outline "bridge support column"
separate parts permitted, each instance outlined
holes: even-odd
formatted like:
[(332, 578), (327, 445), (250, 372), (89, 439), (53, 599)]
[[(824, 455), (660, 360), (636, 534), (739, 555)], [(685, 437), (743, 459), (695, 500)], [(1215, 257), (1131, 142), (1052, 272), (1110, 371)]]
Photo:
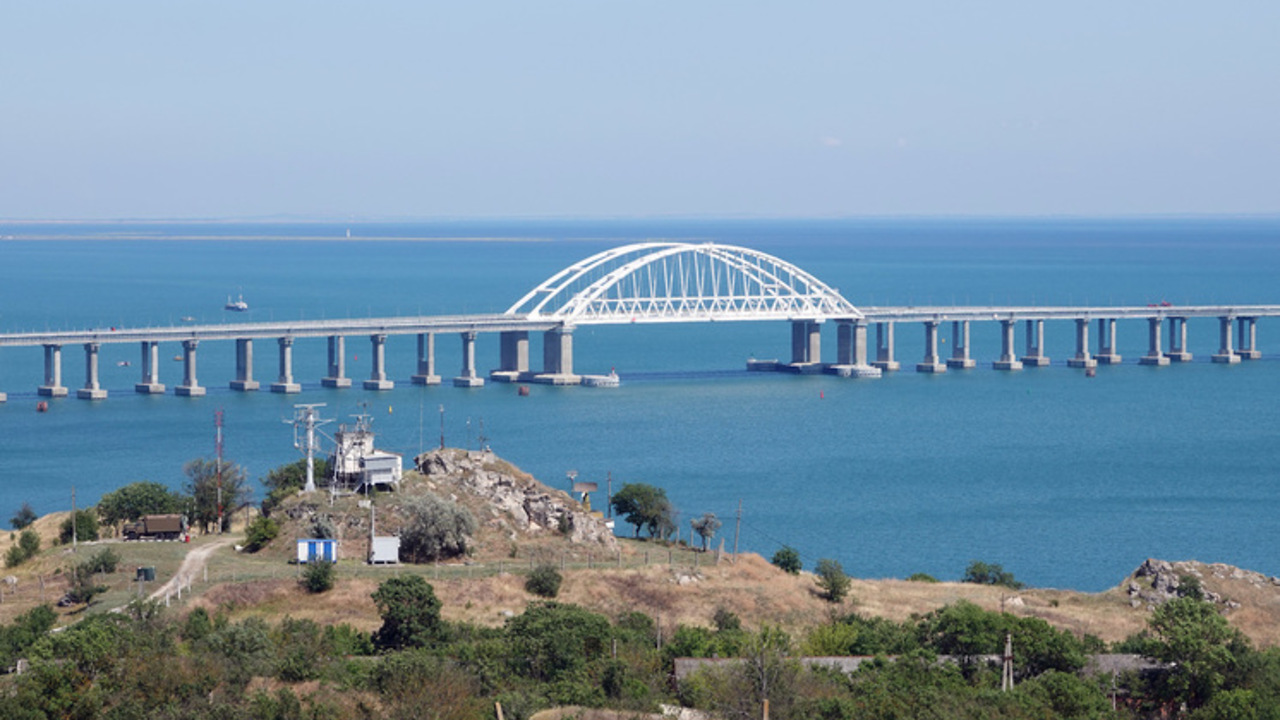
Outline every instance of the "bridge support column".
[(826, 372), (843, 377), (880, 377), (882, 372), (867, 363), (867, 325), (865, 320), (858, 319), (854, 320), (837, 320), (837, 363), (826, 368)]
[(489, 376), (492, 380), (502, 382), (515, 382), (529, 374), (529, 340), (527, 331), (502, 331), (500, 335), (500, 363), (499, 368), (490, 372)]
[(260, 384), (253, 379), (253, 342), (251, 338), (236, 338), (236, 377), (230, 382), (229, 387), (233, 390), (244, 392), (259, 390)]
[(279, 352), (279, 370), (278, 381), (270, 385), (270, 390), (275, 393), (292, 394), (300, 392), (300, 385), (294, 382), (292, 372), (292, 354), (293, 338), (287, 336), (278, 338)]
[(1187, 333), (1185, 317), (1169, 317), (1169, 351), (1166, 355), (1174, 362), (1190, 362), (1193, 356), (1190, 352), (1186, 351)]
[(1024, 366), (1017, 358), (1014, 348), (1015, 344), (1015, 320), (1010, 319), (1001, 321), (1001, 357), (993, 363), (993, 368), (1000, 370), (1021, 370)]
[(86, 379), (85, 386), (77, 391), (77, 397), (81, 399), (97, 400), (107, 398), (107, 391), (101, 388), (99, 384), (99, 343), (85, 343), (84, 347), (86, 355)]
[(55, 344), (44, 344), (44, 384), (38, 388), (38, 395), (49, 397), (66, 397), (69, 391), (61, 383), (61, 345)]
[(419, 385), (436, 385), (441, 383), (441, 377), (436, 373), (434, 353), (435, 345), (435, 338), (434, 333), (418, 333), (417, 338), (417, 373), (411, 377), (411, 383)]
[(1050, 365), (1050, 359), (1043, 352), (1044, 330), (1044, 320), (1026, 320), (1026, 354), (1021, 359), (1023, 366), (1038, 367)]
[(1232, 328), (1235, 318), (1229, 316), (1219, 317), (1220, 325), (1220, 349), (1218, 353), (1212, 356), (1212, 361), (1216, 363), (1231, 364), (1240, 362), (1240, 356), (1235, 353), (1233, 346)]
[(820, 337), (821, 326), (818, 322), (811, 320), (797, 320), (792, 322), (792, 358), (786, 369), (803, 374), (820, 372), (822, 368), (820, 356), (821, 352)]
[(937, 331), (939, 322), (935, 320), (924, 321), (925, 346), (924, 357), (922, 361), (916, 365), (917, 372), (938, 374), (946, 372), (947, 366), (939, 360), (937, 349), (938, 344)]
[(321, 379), (321, 386), (331, 388), (350, 388), (352, 383), (351, 379), (345, 376), (345, 337), (336, 335), (328, 337), (327, 346), (327, 355), (328, 375)]
[(573, 327), (558, 327), (545, 332), (543, 343), (543, 372), (533, 377), (532, 381), (544, 384), (563, 385), (571, 385), (581, 383), (581, 378), (573, 373)]
[(894, 323), (890, 321), (876, 323), (876, 337), (877, 341), (876, 360), (872, 362), (872, 366), (883, 371), (896, 371), (900, 369), (900, 365), (894, 358)]
[(1139, 360), (1140, 364), (1156, 366), (1164, 366), (1169, 364), (1171, 360), (1162, 353), (1161, 346), (1161, 335), (1162, 319), (1158, 317), (1149, 318), (1149, 348), (1148, 353)]
[(362, 383), (365, 390), (389, 390), (394, 388), (394, 382), (387, 379), (385, 369), (385, 350), (386, 334), (373, 334), (370, 336), (372, 353), (371, 364), (372, 365), (370, 378)]
[(458, 387), (481, 387), (484, 383), (484, 379), (477, 376), (475, 369), (475, 341), (478, 334), (474, 331), (465, 331), (460, 333), (462, 341), (462, 366), (460, 375), (453, 379), (453, 386)]
[(1239, 317), (1238, 322), (1238, 341), (1239, 347), (1235, 353), (1243, 359), (1261, 359), (1261, 353), (1256, 347), (1256, 317)]
[(159, 352), (158, 342), (143, 340), (141, 344), (141, 378), (139, 383), (135, 384), (135, 392), (142, 394), (163, 394), (165, 390), (165, 385), (158, 382)]
[(182, 384), (175, 387), (175, 394), (179, 396), (198, 397), (206, 394), (206, 388), (199, 386), (197, 379), (197, 349), (199, 341), (195, 339), (182, 340), (184, 373)]
[(974, 368), (977, 364), (970, 356), (970, 326), (969, 321), (952, 321), (952, 356), (947, 361), (948, 367), (962, 369)]
[(1121, 364), (1122, 357), (1115, 352), (1116, 340), (1116, 320), (1112, 318), (1103, 318), (1098, 320), (1098, 352), (1095, 358), (1099, 364)]
[(1076, 321), (1076, 352), (1073, 358), (1068, 359), (1068, 366), (1075, 368), (1093, 368), (1097, 366), (1097, 361), (1089, 355), (1089, 319), (1079, 317)]

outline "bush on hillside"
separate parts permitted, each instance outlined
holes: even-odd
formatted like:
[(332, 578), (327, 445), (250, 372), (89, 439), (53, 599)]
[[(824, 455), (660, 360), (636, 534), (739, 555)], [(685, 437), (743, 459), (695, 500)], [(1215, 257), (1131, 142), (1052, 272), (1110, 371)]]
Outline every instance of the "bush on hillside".
[(784, 546), (772, 556), (771, 563), (788, 573), (793, 575), (798, 574), (802, 568), (800, 557), (798, 551), (789, 546)]
[(547, 598), (556, 598), (562, 582), (562, 576), (555, 567), (549, 564), (542, 564), (535, 568), (526, 579), (525, 588), (530, 593)]

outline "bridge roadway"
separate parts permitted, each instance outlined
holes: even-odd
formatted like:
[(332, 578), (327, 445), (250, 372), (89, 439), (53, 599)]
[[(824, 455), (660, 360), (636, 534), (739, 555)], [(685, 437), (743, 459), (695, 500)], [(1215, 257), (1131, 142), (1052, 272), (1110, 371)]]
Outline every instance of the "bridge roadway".
[[(253, 378), (253, 340), (275, 339), (278, 346), (278, 378), (268, 389), (289, 394), (301, 390), (292, 375), (292, 344), (297, 337), (328, 337), (328, 375), (320, 380), (326, 387), (350, 387), (345, 367), (345, 336), (368, 335), (372, 347), (370, 376), (362, 386), (374, 391), (395, 387), (385, 371), (385, 340), (392, 335), (418, 335), (418, 358), (414, 384), (436, 384), (434, 335), (455, 332), (462, 336), (462, 370), (452, 383), (460, 387), (478, 387), (485, 382), (475, 371), (475, 338), (481, 332), (499, 332), (501, 360), (491, 380), (578, 385), (585, 377), (573, 374), (572, 335), (574, 325), (635, 323), (637, 319), (581, 318), (569, 322), (551, 315), (494, 314), (285, 321), (13, 333), (0, 333), (0, 347), (44, 347), (44, 380), (37, 393), (53, 398), (69, 395), (61, 377), (61, 347), (79, 343), (85, 350), (85, 385), (75, 393), (82, 399), (105, 399), (98, 377), (98, 350), (102, 344), (137, 342), (141, 348), (141, 380), (134, 386), (138, 393), (164, 393), (165, 387), (159, 380), (159, 342), (182, 343), (183, 379), (173, 392), (187, 397), (205, 394), (196, 376), (197, 347), (201, 342), (233, 340), (236, 345), (236, 376), (229, 387), (242, 391), (258, 390), (261, 384)], [(977, 362), (970, 356), (969, 327), (972, 322), (1001, 323), (1001, 353), (991, 366), (1005, 371), (1049, 364), (1043, 349), (1044, 321), (1075, 321), (1076, 353), (1066, 362), (1080, 369), (1121, 362), (1115, 343), (1117, 320), (1148, 320), (1149, 351), (1137, 361), (1154, 366), (1188, 360), (1185, 320), (1194, 317), (1219, 318), (1219, 351), (1211, 359), (1228, 364), (1261, 357), (1256, 345), (1256, 319), (1280, 316), (1280, 305), (1233, 305), (1130, 307), (1010, 306), (863, 307), (848, 314), (786, 319), (792, 324), (791, 362), (752, 361), (748, 369), (803, 373), (824, 372), (850, 377), (874, 377), (901, 367), (894, 355), (894, 324), (920, 323), (925, 332), (925, 354), (915, 368), (921, 372), (945, 372), (947, 368), (973, 368)], [(821, 326), (829, 321), (837, 325), (837, 362), (821, 363)], [(694, 316), (644, 317), (639, 322), (694, 322), (763, 319), (759, 317)], [(542, 373), (529, 370), (529, 332), (544, 332)], [(951, 356), (940, 356), (937, 331), (944, 322), (952, 324)], [(1020, 358), (1014, 349), (1016, 323), (1025, 323), (1026, 351)], [(1090, 352), (1089, 330), (1097, 322), (1097, 352)], [(875, 325), (875, 346), (868, 345), (868, 326)], [(1161, 338), (1168, 323), (1168, 349)]]

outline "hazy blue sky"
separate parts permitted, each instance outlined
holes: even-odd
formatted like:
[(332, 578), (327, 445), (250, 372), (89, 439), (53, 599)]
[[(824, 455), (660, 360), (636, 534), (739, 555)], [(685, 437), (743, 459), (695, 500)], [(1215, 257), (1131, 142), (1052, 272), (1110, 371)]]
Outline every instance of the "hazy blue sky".
[(1274, 2), (818, 2), (400, 2), (5, 2), (0, 16), (0, 218), (244, 217), (413, 218), (504, 215), (848, 215), (1280, 213), (1280, 3)]

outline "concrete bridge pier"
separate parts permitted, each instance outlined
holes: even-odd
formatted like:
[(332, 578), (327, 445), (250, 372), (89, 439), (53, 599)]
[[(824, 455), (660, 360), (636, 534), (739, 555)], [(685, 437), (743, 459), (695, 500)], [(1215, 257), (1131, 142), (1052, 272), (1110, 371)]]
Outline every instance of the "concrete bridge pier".
[(434, 353), (435, 345), (435, 333), (418, 333), (417, 338), (417, 373), (411, 377), (411, 383), (419, 385), (437, 385), (441, 383), (441, 377), (436, 373)]
[(251, 338), (236, 338), (236, 378), (230, 382), (229, 387), (233, 390), (244, 392), (259, 390), (260, 384), (253, 379), (253, 342)]
[(99, 343), (85, 343), (84, 347), (86, 355), (86, 379), (85, 386), (77, 390), (77, 397), (81, 399), (97, 400), (107, 398), (107, 390), (101, 388), (99, 384)]
[(1015, 321), (1011, 319), (1001, 320), (1001, 358), (993, 362), (993, 368), (999, 370), (1022, 370), (1023, 364), (1017, 359), (1015, 351)]
[(61, 384), (61, 344), (44, 344), (44, 384), (38, 388), (38, 395), (49, 397), (64, 397), (68, 396), (68, 389)]
[(1187, 338), (1186, 317), (1169, 317), (1169, 350), (1167, 355), (1172, 362), (1190, 362), (1193, 358), (1192, 354), (1186, 350)]
[(1075, 368), (1094, 368), (1099, 363), (1089, 355), (1089, 319), (1079, 317), (1076, 321), (1076, 355), (1068, 360), (1068, 366)]
[(139, 383), (135, 384), (135, 392), (142, 394), (163, 394), (165, 390), (165, 385), (158, 382), (159, 352), (158, 342), (143, 340), (141, 344), (141, 378)]
[(1239, 317), (1238, 322), (1238, 341), (1239, 347), (1235, 353), (1243, 359), (1261, 359), (1261, 353), (1256, 347), (1256, 317)]
[(867, 324), (865, 320), (837, 320), (837, 363), (826, 368), (827, 372), (843, 377), (880, 377), (883, 372), (867, 363)]
[(321, 386), (331, 388), (349, 388), (352, 384), (351, 379), (345, 376), (345, 337), (336, 335), (327, 337), (327, 355), (328, 375), (321, 379)]
[(574, 374), (573, 361), (573, 328), (564, 326), (545, 331), (543, 343), (543, 372), (530, 378), (533, 382), (556, 385), (573, 385), (581, 382), (581, 377)]
[(891, 320), (887, 322), (880, 322), (876, 324), (876, 335), (877, 345), (876, 360), (871, 363), (872, 366), (885, 372), (898, 371), (901, 365), (894, 358), (894, 324)]
[(294, 341), (292, 337), (285, 336), (278, 338), (279, 354), (279, 370), (278, 381), (269, 385), (272, 393), (292, 394), (300, 392), (300, 384), (294, 382), (292, 371), (292, 347)]
[(1021, 359), (1023, 366), (1038, 367), (1050, 365), (1050, 359), (1043, 354), (1044, 334), (1044, 320), (1026, 320), (1026, 353)]
[(370, 336), (372, 352), (370, 378), (362, 383), (365, 390), (389, 390), (394, 388), (394, 382), (387, 379), (385, 368), (385, 350), (386, 334), (374, 334)]
[(792, 336), (791, 361), (785, 368), (790, 371), (801, 374), (817, 373), (822, 371), (821, 358), (821, 325), (815, 320), (796, 320), (791, 323)]
[(460, 375), (453, 379), (453, 386), (458, 387), (474, 388), (483, 386), (485, 380), (476, 375), (475, 366), (475, 341), (478, 334), (474, 331), (465, 331), (460, 333), (462, 341), (462, 366)]
[(500, 344), (500, 364), (498, 369), (490, 371), (489, 378), (499, 382), (515, 382), (529, 375), (529, 339), (527, 331), (502, 331), (499, 336)]
[(1149, 352), (1139, 360), (1140, 364), (1156, 366), (1164, 366), (1169, 364), (1171, 360), (1162, 353), (1161, 346), (1161, 335), (1162, 319), (1158, 317), (1154, 317), (1148, 319), (1149, 325)]
[(1095, 358), (1099, 364), (1120, 364), (1123, 357), (1115, 352), (1116, 342), (1116, 320), (1112, 318), (1103, 318), (1098, 320), (1098, 352)]
[(199, 386), (197, 379), (197, 349), (199, 341), (195, 339), (182, 340), (184, 373), (182, 384), (175, 387), (175, 394), (179, 396), (198, 397), (206, 394), (206, 388)]
[(917, 372), (937, 374), (946, 372), (947, 365), (939, 360), (937, 349), (938, 344), (937, 329), (939, 324), (938, 320), (926, 320), (924, 324), (925, 338), (925, 351), (923, 360), (916, 365)]
[(970, 356), (970, 328), (969, 321), (952, 321), (952, 357), (947, 360), (947, 367), (962, 369), (970, 369), (975, 367), (976, 363)]
[(1241, 358), (1234, 350), (1233, 343), (1232, 330), (1235, 318), (1230, 316), (1219, 317), (1220, 325), (1220, 349), (1218, 353), (1212, 356), (1212, 361), (1216, 363), (1233, 364), (1240, 362)]

